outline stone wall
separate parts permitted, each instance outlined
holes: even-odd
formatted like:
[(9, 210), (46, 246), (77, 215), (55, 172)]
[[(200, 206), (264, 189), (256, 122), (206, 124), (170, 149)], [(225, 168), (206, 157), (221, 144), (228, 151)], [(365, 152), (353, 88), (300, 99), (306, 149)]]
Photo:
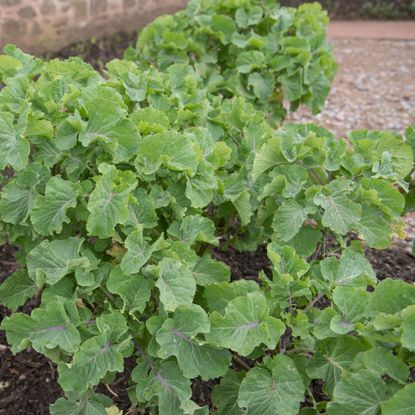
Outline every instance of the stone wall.
[(152, 20), (159, 15), (176, 11), (186, 6), (187, 0), (0, 0), (0, 48), (8, 43), (14, 43), (28, 52), (37, 53), (56, 50), (73, 42), (116, 32), (121, 30), (126, 31), (136, 30)]

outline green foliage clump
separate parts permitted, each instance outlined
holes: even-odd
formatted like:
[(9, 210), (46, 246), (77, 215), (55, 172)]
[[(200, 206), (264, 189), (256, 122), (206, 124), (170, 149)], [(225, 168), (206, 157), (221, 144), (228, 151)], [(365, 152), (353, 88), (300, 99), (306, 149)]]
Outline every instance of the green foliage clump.
[(155, 66), (163, 70), (176, 63), (190, 64), (203, 79), (206, 87), (213, 94), (227, 97), (242, 96), (266, 113), (269, 120), (278, 123), (285, 117), (286, 111), (283, 103), (288, 102), (291, 110), (295, 110), (304, 103), (315, 113), (320, 111), (328, 94), (336, 69), (330, 46), (326, 40), (327, 15), (317, 3), (303, 5), (297, 8), (280, 7), (275, 1), (261, 0), (233, 0), (227, 1), (205, 0), (191, 0), (186, 10), (171, 15), (161, 16), (141, 31), (138, 38), (136, 49), (127, 51), (126, 57), (136, 61), (145, 66)]
[[(249, 96), (221, 97), (208, 91), (198, 68), (182, 62), (168, 65), (163, 72), (128, 61), (111, 61), (102, 76), (78, 58), (43, 62), (9, 46), (0, 61), (0, 167), (3, 171), (0, 201), (0, 222), (5, 239), (19, 247), (17, 257), (21, 268), (0, 284), (0, 301), (14, 312), (1, 323), (14, 354), (30, 347), (57, 363), (60, 384), (65, 395), (49, 408), (52, 415), (106, 415), (112, 401), (95, 390), (100, 383), (111, 384), (124, 367), (125, 358), (136, 358), (129, 394), (138, 411), (155, 415), (315, 415), (412, 414), (415, 384), (410, 382), (415, 360), (415, 286), (392, 278), (379, 282), (364, 252), (364, 244), (381, 249), (390, 245), (393, 235), (402, 236), (406, 181), (413, 167), (410, 130), (406, 139), (389, 132), (354, 131), (345, 141), (314, 125), (288, 125), (274, 131)], [(214, 250), (228, 246), (251, 251), (265, 244), (270, 267), (249, 280), (235, 279), (227, 265), (214, 258)], [(214, 383), (210, 405), (200, 406), (192, 398), (192, 385), (207, 381)], [(19, 308), (35, 296), (38, 306), (28, 315)], [(223, 7), (230, 7), (237, 2), (226, 1)]]

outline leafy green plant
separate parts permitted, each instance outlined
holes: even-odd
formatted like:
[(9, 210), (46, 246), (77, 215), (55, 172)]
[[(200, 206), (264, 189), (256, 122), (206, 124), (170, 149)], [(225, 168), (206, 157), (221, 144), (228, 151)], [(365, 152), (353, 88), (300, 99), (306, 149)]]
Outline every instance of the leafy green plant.
[(318, 4), (305, 4), (296, 9), (282, 7), (274, 1), (260, 0), (239, 0), (235, 1), (221, 0), (191, 0), (186, 10), (173, 15), (161, 16), (141, 31), (138, 38), (136, 50), (127, 50), (126, 58), (138, 61), (142, 65), (155, 66), (163, 70), (176, 63), (191, 64), (203, 79), (208, 90), (213, 94), (227, 97), (242, 96), (266, 113), (269, 121), (279, 123), (285, 115), (284, 101), (288, 102), (291, 110), (296, 110), (300, 104), (308, 105), (315, 114), (320, 111), (328, 94), (336, 69), (330, 46), (325, 39), (328, 17)]
[[(385, 248), (395, 233), (401, 235), (400, 215), (405, 203), (397, 187), (406, 188), (405, 180), (414, 163), (411, 148), (402, 137), (389, 133), (360, 131), (351, 133), (349, 141), (337, 140), (325, 130), (312, 125), (288, 126), (274, 132), (259, 112), (242, 97), (223, 99), (207, 93), (195, 69), (182, 64), (171, 65), (163, 74), (154, 69), (140, 70), (133, 62), (111, 61), (103, 77), (76, 57), (65, 61), (42, 62), (10, 46), (0, 58), (0, 80), (5, 86), (0, 92), (0, 167), (4, 170), (0, 206), (0, 216), (4, 237), (19, 247), (17, 258), (21, 268), (0, 284), (0, 301), (14, 312), (1, 324), (14, 354), (30, 346), (57, 364), (60, 383), (65, 395), (49, 408), (52, 415), (105, 415), (112, 401), (95, 390), (99, 383), (111, 384), (116, 374), (124, 370), (124, 359), (134, 356), (137, 362), (131, 378), (130, 397), (140, 411), (158, 415), (203, 414), (303, 415), (314, 414), (410, 414), (413, 410), (414, 383), (408, 383), (415, 360), (415, 286), (390, 279), (378, 283), (359, 238), (371, 246)], [(228, 267), (211, 255), (220, 242), (248, 250), (266, 243), (271, 269), (262, 271), (255, 280), (234, 280)], [(200, 407), (192, 398), (192, 385), (196, 382), (213, 381), (212, 405)], [(34, 296), (38, 305), (29, 316), (19, 308)]]

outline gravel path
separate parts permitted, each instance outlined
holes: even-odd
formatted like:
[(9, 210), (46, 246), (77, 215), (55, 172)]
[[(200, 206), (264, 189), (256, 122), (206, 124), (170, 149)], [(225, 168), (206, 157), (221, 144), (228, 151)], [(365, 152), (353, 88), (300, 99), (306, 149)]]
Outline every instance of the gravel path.
[(290, 115), (289, 120), (294, 121), (314, 121), (324, 126), (338, 135), (345, 136), (348, 131), (356, 129), (377, 129), (396, 130), (402, 133), (409, 124), (415, 124), (415, 40), (405, 41), (399, 40), (353, 39), (333, 39), (335, 56), (339, 66), (338, 73), (324, 110), (316, 116), (312, 116), (306, 108)]

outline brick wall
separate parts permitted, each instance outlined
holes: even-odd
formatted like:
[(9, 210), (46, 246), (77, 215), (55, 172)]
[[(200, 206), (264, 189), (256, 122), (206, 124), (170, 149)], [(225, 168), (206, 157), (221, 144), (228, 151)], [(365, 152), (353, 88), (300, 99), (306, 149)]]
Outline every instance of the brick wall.
[(12, 42), (27, 51), (35, 53), (40, 53), (47, 50), (56, 50), (70, 43), (80, 40), (120, 31), (136, 30), (152, 20), (158, 15), (178, 10), (186, 6), (187, 0), (0, 0), (0, 47)]

